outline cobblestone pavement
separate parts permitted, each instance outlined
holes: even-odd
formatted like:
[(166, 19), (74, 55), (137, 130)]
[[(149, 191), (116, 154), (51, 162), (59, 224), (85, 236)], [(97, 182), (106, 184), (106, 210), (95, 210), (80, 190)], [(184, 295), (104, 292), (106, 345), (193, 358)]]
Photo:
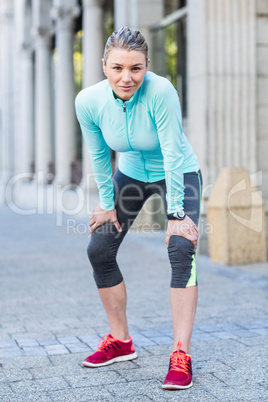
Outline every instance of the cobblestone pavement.
[(169, 302), (169, 287), (170, 271), (164, 241), (164, 232), (139, 234), (131, 230), (121, 248), (118, 259), (126, 281), (128, 293), (128, 315), (129, 325), (139, 357), (137, 360), (94, 369), (81, 367), (81, 361), (94, 350), (100, 337), (108, 332), (107, 320), (98, 296), (85, 251), (89, 237), (87, 221), (73, 217), (65, 217), (61, 226), (57, 226), (56, 215), (17, 215), (3, 206), (0, 210), (1, 231), (0, 282), (0, 401), (232, 401), (268, 401), (267, 365), (268, 325), (267, 290), (268, 263), (234, 267), (227, 267), (211, 263), (207, 257), (198, 256), (197, 260), (199, 275), (199, 302), (192, 342), (194, 385), (191, 389), (182, 391), (163, 391), (161, 386), (167, 371), (172, 341), (171, 316)]

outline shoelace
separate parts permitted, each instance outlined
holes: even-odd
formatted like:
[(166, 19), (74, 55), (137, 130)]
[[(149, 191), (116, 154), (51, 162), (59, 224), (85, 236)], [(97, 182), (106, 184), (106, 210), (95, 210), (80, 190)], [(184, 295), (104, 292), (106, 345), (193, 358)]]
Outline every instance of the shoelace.
[(177, 351), (172, 353), (170, 356), (171, 361), (170, 362), (170, 369), (173, 370), (182, 372), (186, 374), (188, 374), (190, 370), (189, 363), (189, 361), (186, 355), (182, 353), (180, 353), (181, 346), (181, 342), (179, 341), (177, 345)]
[[(99, 341), (98, 345), (97, 346), (97, 350), (100, 351), (110, 344), (111, 344), (113, 340), (114, 339), (108, 336), (110, 334), (106, 334), (100, 338)], [(102, 341), (103, 337), (104, 339), (105, 337), (107, 338)]]

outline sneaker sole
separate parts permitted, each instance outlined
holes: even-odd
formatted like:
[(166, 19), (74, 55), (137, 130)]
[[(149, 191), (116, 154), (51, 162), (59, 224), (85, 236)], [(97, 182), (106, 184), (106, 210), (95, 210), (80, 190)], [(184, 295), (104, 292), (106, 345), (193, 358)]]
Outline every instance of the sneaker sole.
[(193, 382), (189, 383), (191, 384), (185, 386), (173, 384), (164, 384), (163, 383), (162, 388), (168, 390), (172, 390), (185, 389), (189, 388), (193, 386)]
[(98, 363), (96, 364), (85, 361), (82, 362), (82, 364), (86, 367), (100, 367), (109, 365), (114, 363), (119, 362), (127, 361), (135, 359), (138, 357), (136, 352), (132, 353), (134, 354), (120, 356), (116, 357), (115, 358), (103, 363)]

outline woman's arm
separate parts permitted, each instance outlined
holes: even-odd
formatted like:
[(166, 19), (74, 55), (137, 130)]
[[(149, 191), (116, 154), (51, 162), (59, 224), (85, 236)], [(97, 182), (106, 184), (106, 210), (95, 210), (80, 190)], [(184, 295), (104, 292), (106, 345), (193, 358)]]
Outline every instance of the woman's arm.
[(178, 95), (172, 84), (167, 80), (163, 80), (161, 86), (156, 92), (154, 100), (154, 117), (159, 139), (160, 145), (164, 160), (165, 178), (166, 180), (168, 213), (178, 212), (178, 211), (183, 209), (184, 190), (183, 169), (183, 163), (184, 157), (181, 144), (183, 132), (182, 127), (182, 121), (180, 104)]
[(94, 176), (99, 192), (100, 204), (94, 209), (89, 223), (90, 227), (90, 233), (106, 222), (113, 222), (117, 230), (121, 232), (122, 230), (117, 218), (117, 214), (114, 205), (114, 192), (112, 180), (111, 181), (112, 173), (110, 158), (110, 151), (108, 146), (104, 139), (101, 131), (94, 121), (87, 106), (88, 102), (85, 91), (81, 91), (76, 98), (75, 104), (77, 117), (80, 124), (81, 130), (89, 152)]
[[(154, 107), (155, 119), (160, 145), (164, 160), (165, 177), (167, 192), (166, 198), (167, 198), (168, 213), (178, 212), (183, 210), (184, 190), (183, 165), (184, 157), (181, 144), (183, 132), (182, 127), (182, 120), (180, 103), (178, 95), (172, 84), (166, 80), (164, 84), (155, 96), (155, 103)], [(190, 217), (186, 216), (183, 220), (169, 220), (168, 222), (165, 241), (167, 246), (169, 245), (169, 240), (172, 235), (182, 236), (192, 242), (195, 249), (197, 246), (199, 232), (197, 227)]]
[(108, 211), (114, 209), (114, 193), (112, 179), (111, 181), (112, 173), (110, 158), (110, 152), (109, 147), (103, 137), (101, 130), (95, 123), (90, 113), (88, 105), (88, 100), (85, 89), (77, 95), (75, 103), (76, 113), (82, 132), (85, 141), (89, 152), (95, 180), (98, 188), (101, 208)]

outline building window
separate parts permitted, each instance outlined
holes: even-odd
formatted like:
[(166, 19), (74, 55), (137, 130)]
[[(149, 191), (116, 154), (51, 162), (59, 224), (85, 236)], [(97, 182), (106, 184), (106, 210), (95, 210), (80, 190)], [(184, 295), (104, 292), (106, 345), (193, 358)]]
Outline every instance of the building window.
[(181, 9), (182, 12), (178, 14), (178, 10), (158, 23), (151, 27), (152, 59), (154, 72), (169, 79), (177, 90), (180, 98), (183, 117), (187, 117), (187, 48), (186, 44), (187, 40), (187, 18), (185, 9)]
[(187, 0), (165, 0), (164, 3), (164, 15), (166, 16), (181, 8), (186, 6)]

